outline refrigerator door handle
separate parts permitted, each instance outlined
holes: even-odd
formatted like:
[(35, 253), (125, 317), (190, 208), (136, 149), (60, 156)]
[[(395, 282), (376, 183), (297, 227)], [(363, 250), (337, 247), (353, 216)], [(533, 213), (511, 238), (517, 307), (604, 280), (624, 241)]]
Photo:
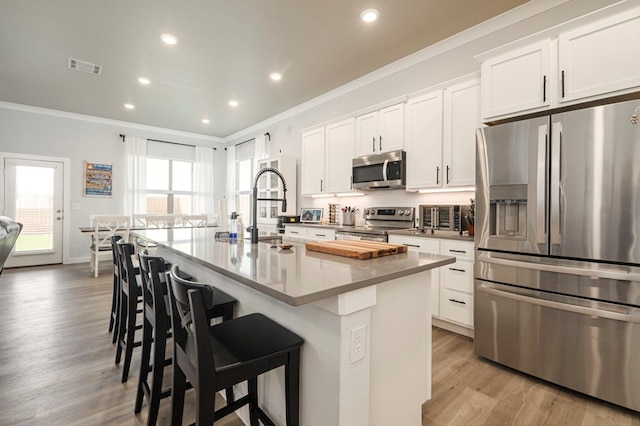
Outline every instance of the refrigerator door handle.
[(546, 197), (546, 191), (547, 183), (546, 179), (547, 173), (546, 167), (547, 163), (548, 125), (542, 125), (538, 127), (538, 151), (537, 155), (536, 210), (537, 244), (547, 244), (547, 231), (546, 212), (547, 208)]
[(640, 323), (640, 315), (627, 314), (605, 310), (574, 305), (537, 298), (499, 290), (491, 287), (485, 284), (480, 284), (477, 289), (479, 292), (526, 303), (570, 312), (602, 318), (634, 323)]
[(565, 266), (545, 264), (525, 261), (521, 261), (491, 257), (488, 253), (483, 253), (477, 256), (478, 262), (488, 263), (493, 264), (512, 267), (564, 274), (584, 276), (592, 278), (607, 279), (627, 281), (640, 281), (640, 273), (608, 269), (593, 269)]
[(561, 187), (561, 175), (562, 135), (562, 122), (552, 123), (551, 148), (551, 207), (550, 227), (551, 239), (551, 245), (561, 245), (561, 205), (560, 195)]

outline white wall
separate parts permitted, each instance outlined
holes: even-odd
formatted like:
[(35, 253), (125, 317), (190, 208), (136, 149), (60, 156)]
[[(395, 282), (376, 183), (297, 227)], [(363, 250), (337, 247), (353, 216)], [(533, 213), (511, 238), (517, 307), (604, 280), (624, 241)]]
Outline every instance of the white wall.
[[(89, 261), (89, 237), (80, 233), (78, 226), (89, 226), (89, 214), (121, 214), (123, 210), (122, 194), (123, 190), (124, 144), (118, 134), (123, 134), (189, 144), (216, 147), (215, 156), (216, 161), (215, 192), (216, 201), (225, 196), (226, 152), (222, 143), (194, 135), (114, 121), (94, 119), (90, 117), (0, 103), (0, 152), (9, 153), (66, 158), (70, 159), (70, 193), (65, 196), (69, 208), (74, 204), (77, 209), (67, 208), (65, 212), (65, 232), (68, 236), (69, 245), (64, 248), (64, 263)], [(113, 164), (113, 198), (92, 198), (83, 196), (83, 169), (85, 161)], [(0, 214), (4, 209), (4, 197), (0, 197)]]

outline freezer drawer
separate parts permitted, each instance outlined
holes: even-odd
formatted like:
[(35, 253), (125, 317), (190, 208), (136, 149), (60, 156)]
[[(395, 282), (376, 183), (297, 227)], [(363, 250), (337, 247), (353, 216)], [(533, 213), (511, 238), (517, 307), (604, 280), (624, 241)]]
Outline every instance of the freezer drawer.
[(585, 305), (580, 299), (475, 280), (474, 350), (478, 355), (540, 378), (640, 412), (640, 321), (640, 314), (637, 308), (590, 302)]

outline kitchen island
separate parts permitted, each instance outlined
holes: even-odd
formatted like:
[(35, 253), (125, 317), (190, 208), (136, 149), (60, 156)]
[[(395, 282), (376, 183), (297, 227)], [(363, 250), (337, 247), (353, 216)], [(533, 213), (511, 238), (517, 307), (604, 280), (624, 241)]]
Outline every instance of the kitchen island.
[[(200, 281), (214, 285), (238, 299), (237, 316), (260, 311), (305, 339), (301, 356), (300, 403), (301, 425), (421, 425), (421, 406), (431, 396), (431, 269), (455, 262), (453, 257), (411, 252), (365, 260), (352, 259), (305, 250), (304, 244), (294, 244), (290, 250), (283, 250), (274, 241), (251, 245), (249, 240), (234, 243), (215, 241), (214, 230), (202, 228), (138, 231), (135, 235), (157, 245), (159, 254)], [(259, 386), (262, 406), (277, 424), (284, 424), (284, 370), (280, 369), (260, 377)], [(249, 418), (246, 411), (237, 412), (245, 421)], [(238, 392), (242, 394), (246, 391), (238, 386)]]

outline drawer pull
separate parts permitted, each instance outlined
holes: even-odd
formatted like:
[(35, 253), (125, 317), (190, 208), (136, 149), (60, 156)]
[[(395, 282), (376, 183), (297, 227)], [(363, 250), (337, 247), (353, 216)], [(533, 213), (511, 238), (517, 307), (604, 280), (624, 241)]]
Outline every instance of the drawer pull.
[(467, 252), (463, 250), (461, 250), (449, 249), (450, 252), (457, 253), (462, 253), (466, 254)]
[(296, 231), (290, 231), (291, 234), (297, 234), (300, 232)]
[(461, 301), (454, 299), (449, 299), (449, 301), (460, 304), (464, 305), (467, 304), (463, 301)]
[(412, 244), (408, 244), (404, 243), (403, 245), (407, 246), (408, 247), (414, 247), (419, 248), (422, 246)]
[(453, 271), (464, 272), (462, 273), (466, 272), (466, 270), (458, 268), (450, 268), (452, 267), (448, 268), (449, 270)]
[(314, 234), (315, 236), (322, 237), (326, 237), (326, 234)]

